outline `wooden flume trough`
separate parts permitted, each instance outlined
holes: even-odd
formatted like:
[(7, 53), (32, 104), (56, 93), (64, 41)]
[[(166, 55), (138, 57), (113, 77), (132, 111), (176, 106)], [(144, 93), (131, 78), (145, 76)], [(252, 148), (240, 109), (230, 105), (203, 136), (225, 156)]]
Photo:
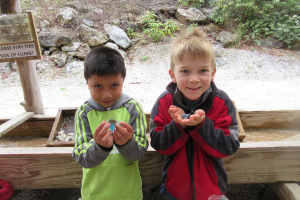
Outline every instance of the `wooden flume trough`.
[[(238, 111), (241, 124), (246, 137), (238, 139), (242, 140), (240, 149), (233, 155), (223, 159), (228, 174), (229, 184), (244, 183), (257, 183), (298, 182), (300, 179), (300, 141), (296, 139), (289, 141), (283, 140), (286, 138), (299, 138), (300, 130), (300, 110), (290, 110), (288, 111)], [(65, 144), (55, 144), (50, 137), (51, 130), (54, 132), (57, 116), (51, 116), (35, 115), (8, 132), (0, 138), (0, 178), (11, 183), (14, 189), (39, 189), (62, 188), (76, 188), (81, 186), (82, 171), (80, 167), (71, 156), (73, 147)], [(163, 157), (150, 146), (147, 153), (139, 162), (140, 170), (144, 186), (149, 186), (160, 185), (162, 180), (160, 173), (163, 162)], [(265, 133), (279, 135), (276, 141), (251, 141), (251, 132), (259, 135)], [(70, 115), (75, 112), (76, 108), (67, 108), (62, 110)], [(288, 185), (272, 184), (274, 188), (282, 187), (286, 188)], [(0, 124), (6, 123), (10, 119), (0, 119)], [(148, 122), (151, 114), (146, 114)], [(294, 190), (299, 191), (296, 184)]]

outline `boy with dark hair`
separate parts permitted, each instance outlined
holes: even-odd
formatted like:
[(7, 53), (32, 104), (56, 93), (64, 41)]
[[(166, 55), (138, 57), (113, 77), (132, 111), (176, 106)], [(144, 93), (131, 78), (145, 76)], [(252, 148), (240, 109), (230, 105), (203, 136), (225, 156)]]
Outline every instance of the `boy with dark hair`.
[(237, 151), (239, 147), (238, 135), (239, 131), (238, 124), (236, 118), (236, 111), (232, 102), (225, 92), (217, 88), (213, 81), (216, 71), (216, 67), (214, 49), (203, 31), (196, 29), (192, 30), (194, 31), (181, 33), (174, 41), (171, 51), (171, 68), (169, 72), (172, 82), (167, 86), (166, 91), (161, 94), (152, 109), (150, 120), (150, 129), (151, 143), (152, 147), (165, 156), (165, 160), (162, 170), (163, 183), (161, 193), (163, 193), (166, 199), (193, 200), (206, 200), (212, 195), (224, 195), (226, 189), (227, 179), (227, 175), (221, 158), (231, 155)]
[[(126, 74), (125, 64), (123, 58), (119, 52), (113, 49), (106, 47), (95, 47), (90, 51), (85, 60), (84, 65), (84, 76), (87, 81), (91, 96), (77, 111), (75, 115), (75, 146), (72, 155), (82, 167), (83, 171), (81, 194), (83, 200), (103, 200), (132, 199), (139, 200), (143, 199), (142, 188), (142, 183), (139, 171), (138, 162), (144, 155), (148, 147), (148, 143), (146, 133), (147, 126), (146, 118), (141, 105), (132, 98), (122, 93), (123, 84)], [(111, 122), (116, 122), (113, 128)]]

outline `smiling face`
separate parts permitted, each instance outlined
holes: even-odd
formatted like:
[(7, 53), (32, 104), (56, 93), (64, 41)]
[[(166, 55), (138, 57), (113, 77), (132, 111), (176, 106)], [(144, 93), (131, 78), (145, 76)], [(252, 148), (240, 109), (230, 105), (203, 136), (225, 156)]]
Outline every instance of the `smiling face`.
[(111, 107), (115, 102), (119, 100), (122, 94), (122, 89), (124, 80), (120, 74), (117, 75), (113, 76), (103, 76), (91, 75), (91, 76), (87, 81), (91, 96), (93, 99), (95, 101), (101, 105), (106, 108)]
[(181, 61), (177, 60), (174, 63), (174, 68), (169, 70), (169, 73), (173, 83), (177, 83), (177, 87), (183, 94), (185, 98), (189, 100), (194, 101), (198, 100), (201, 96), (210, 86), (210, 82), (213, 81), (216, 72), (216, 68), (212, 69), (211, 58), (209, 57), (202, 56), (195, 58), (190, 57), (192, 56), (185, 55)]

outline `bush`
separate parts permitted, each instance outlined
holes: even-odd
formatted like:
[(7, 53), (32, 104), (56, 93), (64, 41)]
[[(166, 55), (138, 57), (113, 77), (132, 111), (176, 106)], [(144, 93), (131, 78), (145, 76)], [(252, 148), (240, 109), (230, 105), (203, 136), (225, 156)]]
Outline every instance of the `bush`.
[(295, 42), (300, 40), (300, 27), (299, 29), (300, 17), (299, 13), (300, 7), (300, 0), (287, 0), (283, 1), (277, 0), (214, 0), (211, 2), (211, 6), (215, 6), (212, 18), (215, 23), (224, 24), (228, 28), (233, 28), (239, 34), (241, 39), (258, 41), (262, 38), (274, 37), (283, 42), (290, 48)]
[(194, 7), (198, 9), (202, 7), (201, 6), (204, 4), (204, 0), (178, 0), (178, 2), (184, 6), (189, 6)]
[(147, 24), (148, 26), (144, 28), (143, 27), (143, 32), (147, 34), (149, 38), (157, 42), (162, 38), (164, 38), (166, 35), (173, 36), (172, 33), (176, 31), (178, 28), (178, 27), (173, 20), (170, 19), (163, 23), (158, 20), (157, 21), (157, 17), (153, 11), (148, 11), (142, 18), (143, 22)]

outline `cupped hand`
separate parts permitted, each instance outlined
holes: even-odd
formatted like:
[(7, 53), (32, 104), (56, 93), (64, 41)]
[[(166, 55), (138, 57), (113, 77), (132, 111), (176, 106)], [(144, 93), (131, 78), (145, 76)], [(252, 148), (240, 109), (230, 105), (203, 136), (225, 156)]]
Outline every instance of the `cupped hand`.
[(201, 109), (195, 111), (194, 114), (190, 115), (191, 116), (187, 119), (182, 119), (182, 115), (185, 114), (183, 110), (182, 109), (177, 107), (173, 105), (171, 105), (168, 111), (171, 117), (176, 123), (180, 124), (180, 125), (184, 130), (186, 127), (187, 126), (195, 126), (202, 122), (204, 120), (205, 116), (205, 112)]
[(112, 147), (113, 145), (113, 140), (112, 131), (108, 128), (110, 128), (110, 123), (108, 123), (105, 121), (104, 121), (100, 123), (100, 124), (96, 129), (93, 137), (96, 142), (101, 146), (108, 148)]
[(204, 120), (205, 116), (205, 112), (201, 109), (197, 110), (193, 113), (195, 114), (190, 115), (189, 119), (182, 119), (183, 122), (188, 126), (195, 126), (199, 124)]
[(117, 122), (115, 125), (115, 128), (113, 132), (113, 138), (116, 144), (121, 145), (123, 145), (127, 143), (132, 137), (134, 133), (134, 131), (131, 125), (123, 121), (119, 123), (121, 124), (120, 126)]

